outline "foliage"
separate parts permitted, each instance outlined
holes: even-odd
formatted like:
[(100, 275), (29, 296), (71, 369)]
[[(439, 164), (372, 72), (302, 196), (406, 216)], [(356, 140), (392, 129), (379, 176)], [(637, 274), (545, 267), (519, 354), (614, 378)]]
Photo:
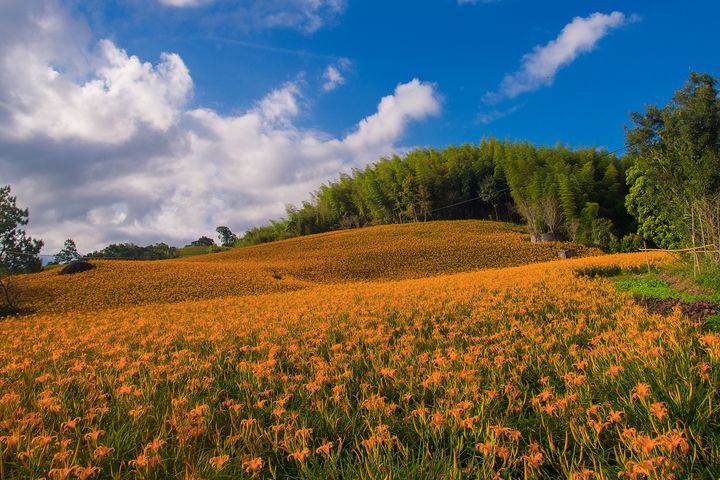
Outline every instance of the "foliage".
[(685, 298), (681, 293), (672, 288), (668, 282), (659, 278), (655, 275), (647, 275), (645, 276), (635, 277), (635, 276), (617, 281), (616, 284), (621, 290), (631, 292), (635, 296), (639, 298), (652, 298), (661, 299), (674, 298), (682, 296)]
[(38, 256), (43, 245), (42, 241), (28, 237), (22, 227), (28, 224), (29, 213), (27, 209), (22, 209), (16, 206), (16, 197), (10, 195), (11, 190), (9, 186), (0, 187), (0, 303), (0, 315), (11, 314), (18, 312), (22, 289), (18, 287), (13, 275), (24, 273), (32, 273), (42, 270), (42, 264)]
[(219, 238), (223, 247), (230, 247), (234, 246), (237, 241), (237, 236), (226, 226), (217, 226), (216, 230), (219, 236)]
[(622, 269), (617, 265), (604, 265), (602, 266), (594, 266), (577, 269), (573, 272), (577, 276), (589, 278), (597, 278), (601, 277), (604, 278), (617, 276), (622, 273)]
[[(580, 212), (588, 201), (598, 204), (598, 217), (611, 220), (613, 234), (621, 237), (632, 222), (624, 208), (624, 162), (594, 149), (573, 150), (560, 146), (550, 148), (487, 139), (476, 145), (451, 146), (442, 150), (416, 149), (405, 155), (382, 159), (377, 163), (341, 176), (337, 180), (322, 186), (311, 195), (311, 200), (298, 207), (288, 205), (285, 219), (247, 231), (240, 244), (250, 245), (299, 236), (370, 225), (449, 219), (490, 218), (514, 221), (519, 219), (517, 212), (527, 221), (533, 232), (565, 232), (574, 240)], [(587, 241), (592, 243), (592, 235), (586, 234)]]
[(694, 245), (714, 244), (720, 249), (720, 105), (716, 79), (709, 75), (692, 72), (684, 88), (675, 93), (671, 102), (663, 107), (649, 106), (644, 113), (635, 113), (631, 115), (635, 127), (628, 130), (626, 137), (633, 166), (628, 170), (627, 179), (630, 190), (626, 201), (628, 209), (638, 220), (638, 231), (644, 237), (665, 248), (685, 248)]
[(179, 254), (180, 258), (202, 255), (213, 253), (218, 253), (227, 250), (227, 248), (218, 246), (213, 244), (209, 246), (186, 246), (178, 249)]
[(81, 258), (81, 256), (78, 252), (75, 242), (71, 239), (67, 239), (64, 243), (63, 249), (59, 253), (54, 256), (54, 262), (58, 264), (67, 264), (72, 262)]
[(95, 267), (92, 263), (80, 260), (76, 260), (71, 262), (65, 266), (59, 271), (58, 275), (73, 275), (79, 273), (85, 272), (94, 269)]
[(157, 260), (177, 258), (180, 256), (179, 249), (175, 247), (171, 247), (164, 243), (160, 243), (147, 246), (140, 246), (133, 243), (123, 243), (121, 244), (112, 244), (99, 251), (94, 252), (88, 255), (89, 258), (108, 259), (135, 260)]
[(271, 221), (270, 225), (250, 228), (238, 242), (239, 246), (248, 246), (255, 245), (288, 239), (297, 236), (290, 229), (290, 223), (287, 219), (282, 221)]
[(43, 245), (42, 241), (28, 237), (22, 227), (28, 224), (29, 213), (27, 209), (22, 209), (16, 206), (16, 197), (10, 195), (11, 190), (9, 186), (0, 187), (0, 274), (12, 274), (36, 272), (41, 270), (42, 265), (38, 255)]
[[(685, 302), (702, 301), (707, 301), (720, 302), (720, 290), (691, 288), (689, 289), (682, 289), (675, 285), (671, 284), (667, 277), (673, 278), (673, 276), (666, 275), (660, 276), (656, 273), (648, 273), (650, 274), (632, 275), (619, 279), (616, 283), (621, 290), (631, 292), (635, 297), (645, 299), (677, 299)], [(688, 280), (689, 285), (696, 286), (692, 281)]]
[(212, 239), (206, 236), (202, 236), (197, 240), (191, 242), (190, 246), (199, 247), (209, 247), (215, 245), (215, 241)]
[[(720, 267), (716, 263), (705, 261), (700, 261), (700, 270), (694, 279), (695, 281), (700, 287), (718, 292), (720, 295)], [(692, 266), (688, 266), (688, 270), (692, 270)]]
[(561, 232), (573, 239), (608, 250), (613, 237), (625, 233), (631, 222), (622, 204), (625, 192), (623, 182), (626, 163), (606, 153), (592, 149), (570, 150), (560, 146), (553, 148), (538, 148), (525, 144), (505, 146), (506, 154), (500, 158), (516, 207), (534, 234)]

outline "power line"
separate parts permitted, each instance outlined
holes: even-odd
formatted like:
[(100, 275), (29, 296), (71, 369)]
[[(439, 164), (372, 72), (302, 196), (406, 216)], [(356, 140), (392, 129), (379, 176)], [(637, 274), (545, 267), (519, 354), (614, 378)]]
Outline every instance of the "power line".
[[(431, 213), (434, 212), (442, 210), (472, 202), (482, 199), (478, 196), (471, 199), (459, 202), (449, 205), (431, 210)], [(503, 193), (510, 190), (511, 189), (507, 188), (496, 192), (494, 193)]]

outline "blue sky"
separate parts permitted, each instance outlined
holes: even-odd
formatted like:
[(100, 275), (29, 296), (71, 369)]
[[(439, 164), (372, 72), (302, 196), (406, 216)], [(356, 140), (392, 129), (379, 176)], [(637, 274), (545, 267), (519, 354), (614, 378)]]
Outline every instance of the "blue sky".
[(115, 241), (183, 243), (213, 231), (216, 224), (227, 223), (237, 232), (282, 214), (285, 203), (306, 200), (308, 192), (336, 175), (413, 146), (442, 146), (478, 140), (490, 136), (550, 145), (621, 147), (629, 111), (641, 110), (646, 103), (665, 103), (693, 69), (718, 74), (718, 38), (713, 29), (720, 12), (717, 2), (623, 1), (478, 1), (440, 0), (379, 2), (370, 0), (134, 0), (115, 1), (9, 0), (0, 6), (0, 136), (0, 183), (10, 183), (22, 203), (31, 207), (30, 232), (45, 239), (50, 251), (72, 236), (84, 251)]
[[(713, 2), (627, 1), (566, 1), (538, 2), (511, 0), (458, 4), (457, 0), (361, 2), (348, 1), (345, 9), (314, 33), (289, 28), (275, 29), (236, 28), (223, 22), (203, 23), (201, 16), (222, 11), (217, 5), (171, 12), (159, 5), (139, 16), (130, 5), (107, 7), (97, 30), (142, 58), (155, 59), (161, 51), (180, 52), (196, 83), (194, 103), (227, 112), (246, 106), (266, 94), (268, 87), (305, 76), (311, 104), (301, 124), (339, 134), (374, 109), (376, 101), (399, 83), (415, 78), (436, 83), (443, 97), (443, 117), (413, 127), (405, 140), (413, 144), (439, 146), (476, 140), (488, 135), (554, 144), (621, 146), (628, 112), (653, 102), (665, 102), (693, 68), (716, 74), (719, 64), (717, 49), (720, 44), (712, 23), (720, 14), (720, 4)], [(582, 56), (558, 73), (552, 86), (496, 106), (485, 105), (482, 95), (495, 89), (505, 74), (518, 68), (523, 55), (555, 38), (574, 17), (614, 11), (640, 17), (638, 21), (614, 31), (599, 41), (595, 50)], [(316, 86), (328, 64), (343, 58), (352, 62), (345, 75), (347, 83), (331, 94), (323, 96)], [(515, 111), (486, 125), (480, 121), (483, 113)]]

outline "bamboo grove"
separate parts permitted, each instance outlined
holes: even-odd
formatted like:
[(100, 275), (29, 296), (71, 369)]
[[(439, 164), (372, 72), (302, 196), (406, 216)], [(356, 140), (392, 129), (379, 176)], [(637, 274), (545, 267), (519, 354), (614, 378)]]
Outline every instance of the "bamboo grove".
[(624, 207), (626, 162), (598, 149), (571, 149), (563, 146), (538, 147), (525, 143), (487, 139), (476, 145), (468, 144), (441, 149), (416, 149), (403, 156), (392, 156), (322, 186), (300, 207), (288, 206), (286, 218), (268, 226), (251, 229), (242, 241), (251, 244), (345, 228), (380, 224), (414, 222), (435, 219), (487, 218), (511, 221), (526, 220), (533, 233), (562, 233), (571, 240), (618, 250), (620, 246), (619, 239), (628, 233), (632, 220)]

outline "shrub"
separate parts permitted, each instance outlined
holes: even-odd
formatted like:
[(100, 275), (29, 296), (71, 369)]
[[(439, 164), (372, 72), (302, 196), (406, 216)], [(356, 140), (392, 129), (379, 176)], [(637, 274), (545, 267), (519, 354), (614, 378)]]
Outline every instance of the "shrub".
[(622, 273), (622, 269), (617, 265), (610, 265), (604, 266), (600, 265), (598, 266), (591, 266), (579, 269), (574, 270), (574, 274), (580, 277), (593, 278), (604, 277), (602, 278), (617, 276)]
[(91, 270), (96, 266), (86, 261), (78, 260), (70, 263), (66, 266), (58, 273), (61, 275), (70, 275), (79, 273)]

